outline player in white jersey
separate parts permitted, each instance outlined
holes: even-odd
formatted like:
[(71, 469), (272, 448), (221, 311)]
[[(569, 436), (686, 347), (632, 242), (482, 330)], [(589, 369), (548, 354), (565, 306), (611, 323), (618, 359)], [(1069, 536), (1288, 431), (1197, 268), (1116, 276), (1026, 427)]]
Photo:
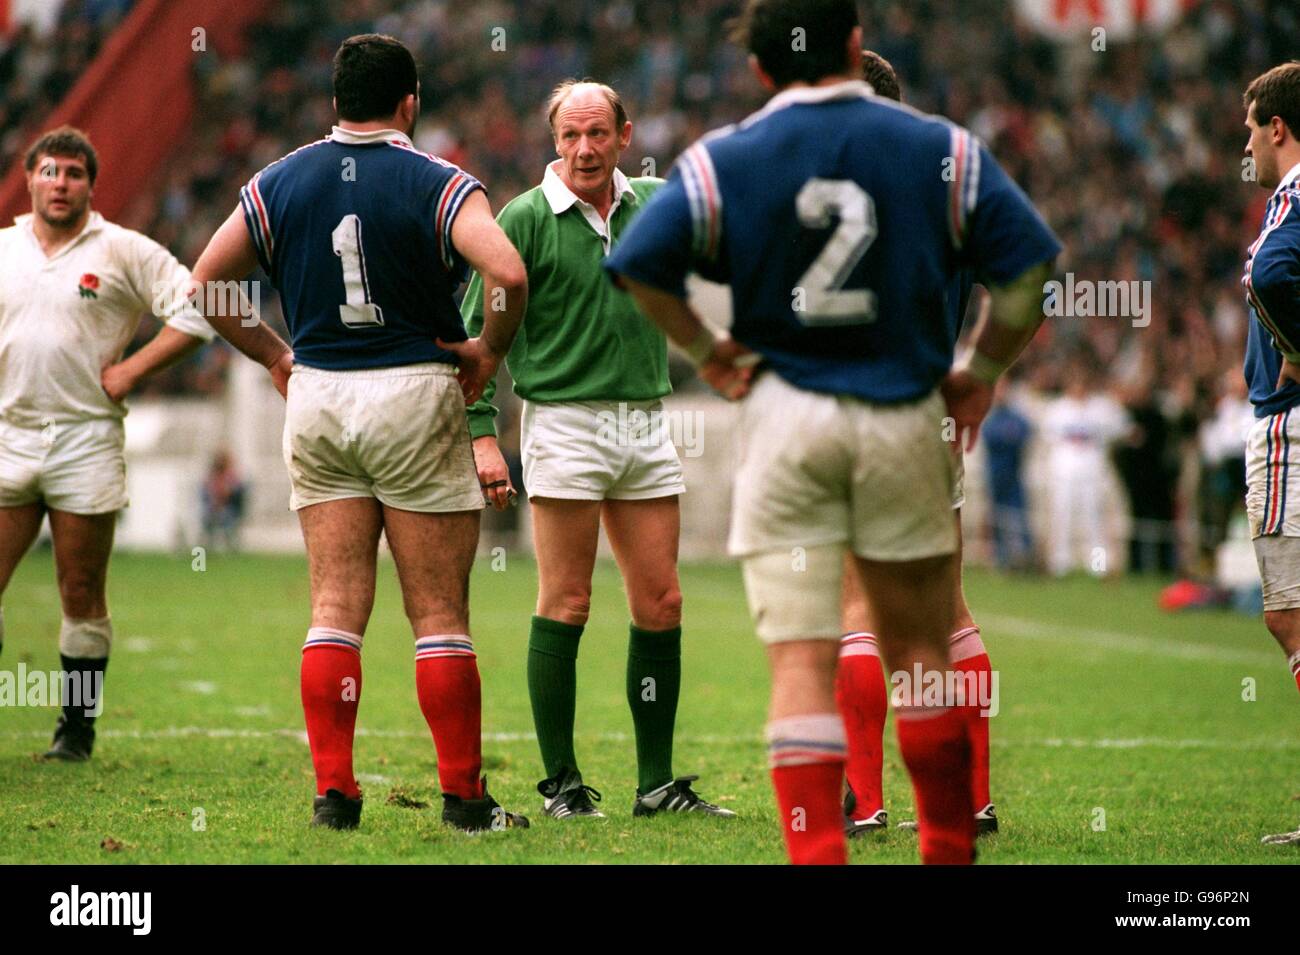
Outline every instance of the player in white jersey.
[[(99, 692), (113, 637), (104, 586), (117, 512), (127, 505), (123, 444), (124, 397), (139, 381), (192, 353), (214, 335), (209, 325), (176, 291), (187, 286), (190, 273), (162, 246), (145, 236), (109, 222), (90, 208), (99, 163), (92, 145), (82, 132), (63, 126), (40, 137), (24, 157), (33, 210), (0, 231), (0, 596), (49, 513), (63, 617), (58, 644), (66, 679), (62, 712), (47, 758), (80, 761), (91, 756), (95, 716), (103, 707)], [(127, 360), (121, 358), (147, 310), (166, 322), (156, 337)]]
[(1107, 478), (1109, 448), (1132, 430), (1132, 424), (1125, 410), (1115, 399), (1093, 388), (1090, 373), (1079, 364), (1067, 372), (1065, 393), (1049, 405), (1042, 427), (1042, 433), (1049, 446), (1053, 540), (1050, 562), (1050, 571), (1059, 577), (1074, 567), (1076, 531), (1081, 531), (1087, 543), (1088, 565), (1093, 573), (1100, 575), (1106, 572), (1102, 488)]

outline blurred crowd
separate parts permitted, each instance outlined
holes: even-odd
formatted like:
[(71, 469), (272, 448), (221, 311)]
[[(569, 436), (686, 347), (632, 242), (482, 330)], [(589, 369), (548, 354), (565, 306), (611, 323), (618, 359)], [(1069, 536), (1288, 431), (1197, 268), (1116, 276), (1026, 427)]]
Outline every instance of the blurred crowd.
[[(1006, 408), (1025, 419), (1007, 433), (1078, 450), (1080, 437), (1070, 415), (1095, 421), (1100, 467), (1114, 470), (1127, 493), (1129, 565), (1167, 571), (1204, 562), (1241, 510), (1242, 425), (1249, 422), (1240, 373), (1248, 316), (1238, 283), (1246, 247), (1257, 233), (1268, 193), (1247, 180), (1241, 91), (1256, 74), (1300, 52), (1300, 5), (1288, 0), (1204, 0), (1169, 33), (1098, 45), (1092, 36), (1061, 44), (1018, 22), (1004, 0), (865, 0), (866, 42), (894, 64), (910, 105), (949, 116), (983, 138), (1066, 244), (1058, 269), (1080, 281), (1149, 281), (1149, 312), (1136, 322), (1132, 317), (1051, 318), (1004, 390)], [(332, 53), (345, 36), (368, 30), (393, 34), (412, 47), (422, 67), (422, 113), (416, 145), (465, 167), (485, 182), (495, 209), (537, 182), (554, 152), (542, 107), (549, 89), (566, 76), (592, 76), (613, 84), (624, 95), (635, 134), (622, 166), (628, 174), (666, 174), (678, 152), (705, 131), (747, 115), (765, 98), (724, 26), (741, 0), (484, 0), (279, 0), (252, 33), (246, 57), (223, 62), (214, 52), (195, 59), (204, 96), (199, 127), (130, 217), (189, 264), (237, 201), (238, 189), (255, 171), (295, 147), (326, 134), (333, 120), (329, 91)], [(127, 3), (69, 1), (64, 24), (48, 43), (0, 52), (0, 105), (6, 129), (24, 129), (23, 116), (45, 113)], [(219, 393), (229, 353), (216, 346), (151, 386), (163, 390)], [(1029, 542), (1006, 551), (1005, 563), (1063, 569), (1069, 558)], [(1051, 505), (1091, 535), (1093, 502)], [(0, 162), (13, 155), (12, 132), (0, 144)], [(1012, 524), (1007, 541), (1020, 542), (1021, 530)]]
[(20, 23), (9, 36), (0, 35), (0, 169), (7, 169), (39, 135), (50, 114), (93, 60), (103, 42), (133, 5), (134, 0), (66, 0), (61, 7), (51, 5), (52, 23)]

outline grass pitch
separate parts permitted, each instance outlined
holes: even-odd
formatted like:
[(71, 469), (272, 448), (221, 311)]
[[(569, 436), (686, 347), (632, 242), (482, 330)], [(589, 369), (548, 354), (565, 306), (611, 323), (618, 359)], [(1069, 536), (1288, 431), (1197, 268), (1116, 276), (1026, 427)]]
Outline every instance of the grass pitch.
[[(738, 568), (724, 563), (682, 566), (685, 607), (684, 668), (675, 772), (700, 774), (699, 792), (741, 814), (735, 821), (687, 817), (631, 819), (635, 780), (631, 719), (623, 697), (627, 616), (617, 572), (610, 562), (597, 565), (592, 614), (579, 660), (577, 748), (586, 780), (604, 793), (605, 820), (559, 822), (541, 816), (535, 785), (541, 773), (525, 684), (525, 647), (537, 580), (532, 562), (513, 555), (499, 573), (480, 560), (472, 585), (473, 630), (484, 684), (485, 767), (493, 794), (507, 807), (530, 815), (533, 828), (470, 838), (440, 825), (434, 751), (415, 698), (413, 648), (391, 564), (384, 566), (367, 642), (355, 766), (367, 798), (361, 830), (342, 834), (308, 827), (313, 780), (298, 696), (299, 652), (309, 615), (305, 559), (209, 555), (206, 571), (194, 572), (189, 556), (118, 554), (109, 574), (116, 637), (95, 759), (86, 765), (45, 764), (33, 757), (47, 745), (57, 711), (36, 707), (0, 707), (0, 768), (6, 793), (0, 820), (0, 863), (57, 863), (390, 863), (780, 863), (784, 858), (761, 738), (768, 684), (763, 654), (750, 629)], [(1214, 612), (1165, 616), (1155, 606), (1156, 584), (1136, 581), (1020, 580), (971, 571), (966, 590), (1000, 679), (1001, 712), (993, 721), (993, 789), (1004, 831), (980, 842), (980, 863), (1252, 863), (1300, 861), (1300, 848), (1260, 846), (1259, 836), (1300, 825), (1300, 702), (1281, 655), (1259, 620)], [(57, 670), (58, 602), (50, 553), (37, 550), (22, 564), (4, 600), (7, 635), (0, 669)], [(854, 863), (916, 862), (916, 837), (894, 830), (851, 844)], [(893, 822), (915, 816), (890, 725), (886, 735), (885, 799)]]

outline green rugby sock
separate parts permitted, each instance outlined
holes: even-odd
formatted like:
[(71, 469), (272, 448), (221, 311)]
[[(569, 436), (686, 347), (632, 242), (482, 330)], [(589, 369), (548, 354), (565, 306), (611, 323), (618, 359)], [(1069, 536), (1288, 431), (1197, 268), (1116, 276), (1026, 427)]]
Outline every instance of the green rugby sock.
[(527, 682), (539, 747), (547, 776), (552, 778), (564, 768), (578, 770), (573, 740), (576, 696), (576, 661), (579, 643), (584, 627), (565, 623), (533, 615), (531, 623), (527, 664)]
[(645, 794), (673, 780), (672, 763), (673, 738), (681, 675), (681, 626), (662, 631), (648, 631), (631, 624), (626, 682), (626, 690), (635, 728), (639, 791)]

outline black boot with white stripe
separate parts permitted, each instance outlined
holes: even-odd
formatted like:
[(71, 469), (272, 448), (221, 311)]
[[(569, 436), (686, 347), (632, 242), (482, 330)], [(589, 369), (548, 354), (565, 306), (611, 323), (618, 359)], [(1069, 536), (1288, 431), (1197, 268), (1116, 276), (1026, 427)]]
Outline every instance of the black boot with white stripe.
[(547, 815), (560, 819), (576, 817), (597, 818), (604, 818), (604, 814), (596, 808), (593, 801), (599, 802), (602, 798), (600, 793), (592, 787), (583, 784), (580, 773), (566, 769), (562, 769), (556, 776), (541, 781), (538, 785), (538, 791), (544, 797), (543, 810)]
[(633, 809), (633, 816), (647, 816), (662, 812), (688, 812), (701, 813), (721, 817), (736, 817), (735, 812), (707, 802), (692, 790), (690, 783), (698, 779), (697, 774), (679, 778), (645, 794), (638, 792)]

